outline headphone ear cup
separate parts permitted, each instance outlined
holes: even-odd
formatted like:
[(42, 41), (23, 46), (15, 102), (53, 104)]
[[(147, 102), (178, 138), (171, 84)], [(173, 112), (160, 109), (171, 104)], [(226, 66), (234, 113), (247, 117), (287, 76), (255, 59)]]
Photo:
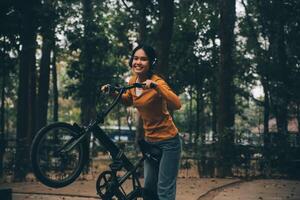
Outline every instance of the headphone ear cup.
[(153, 69), (156, 65), (157, 59), (155, 57), (151, 65), (151, 66)]

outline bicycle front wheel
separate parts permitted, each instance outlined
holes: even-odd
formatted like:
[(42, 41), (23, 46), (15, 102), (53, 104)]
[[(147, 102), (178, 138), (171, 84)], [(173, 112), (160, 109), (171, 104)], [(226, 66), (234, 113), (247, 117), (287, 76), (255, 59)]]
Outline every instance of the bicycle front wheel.
[(71, 141), (75, 137), (79, 135), (80, 130), (73, 126), (67, 123), (57, 122), (44, 127), (38, 132), (34, 138), (31, 148), (31, 158), (33, 171), (37, 179), (44, 184), (50, 187), (58, 188), (63, 187), (72, 183), (80, 174), (88, 157), (88, 146), (86, 141), (78, 143), (71, 149), (67, 151), (64, 151), (67, 146), (66, 144)]

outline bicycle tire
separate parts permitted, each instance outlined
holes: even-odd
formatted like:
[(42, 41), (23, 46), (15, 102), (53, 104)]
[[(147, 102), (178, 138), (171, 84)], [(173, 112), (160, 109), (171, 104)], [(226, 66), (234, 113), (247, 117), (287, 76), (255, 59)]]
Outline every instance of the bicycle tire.
[(62, 146), (73, 137), (79, 135), (79, 129), (67, 123), (61, 122), (57, 122), (52, 124), (51, 124), (44, 127), (36, 134), (33, 140), (31, 147), (31, 158), (32, 168), (35, 175), (37, 179), (45, 185), (50, 187), (57, 188), (63, 187), (68, 185), (75, 181), (78, 177), (83, 169), (85, 163), (88, 158), (88, 145), (86, 141), (79, 143), (70, 151), (62, 153), (56, 153), (61, 146)]

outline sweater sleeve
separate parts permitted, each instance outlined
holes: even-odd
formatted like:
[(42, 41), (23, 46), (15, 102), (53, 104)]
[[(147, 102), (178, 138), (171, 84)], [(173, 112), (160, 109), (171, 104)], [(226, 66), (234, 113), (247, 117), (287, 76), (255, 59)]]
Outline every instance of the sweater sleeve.
[(181, 107), (181, 103), (179, 97), (175, 94), (164, 80), (160, 79), (159, 79), (155, 82), (157, 83), (157, 87), (154, 89), (166, 100), (169, 107), (170, 108), (175, 110), (179, 110)]
[[(123, 95), (122, 93), (122, 98), (121, 100), (122, 104), (126, 105), (124, 106), (129, 106), (133, 105), (133, 101), (131, 92), (131, 88), (130, 90), (127, 90)], [(136, 78), (133, 75), (130, 79), (128, 84), (130, 84), (128, 85), (134, 84)]]
[(130, 90), (128, 90), (123, 94), (122, 95), (122, 99), (121, 100), (122, 104), (126, 105), (127, 106), (131, 106), (133, 103), (132, 96)]

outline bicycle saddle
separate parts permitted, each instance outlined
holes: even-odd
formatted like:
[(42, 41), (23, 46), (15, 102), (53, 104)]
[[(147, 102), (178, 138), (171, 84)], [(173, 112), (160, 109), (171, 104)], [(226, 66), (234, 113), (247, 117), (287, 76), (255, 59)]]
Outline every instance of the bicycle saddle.
[(142, 139), (138, 141), (139, 146), (142, 153), (145, 157), (151, 160), (157, 161), (158, 163), (162, 155), (162, 150), (156, 145), (149, 143), (143, 139)]

